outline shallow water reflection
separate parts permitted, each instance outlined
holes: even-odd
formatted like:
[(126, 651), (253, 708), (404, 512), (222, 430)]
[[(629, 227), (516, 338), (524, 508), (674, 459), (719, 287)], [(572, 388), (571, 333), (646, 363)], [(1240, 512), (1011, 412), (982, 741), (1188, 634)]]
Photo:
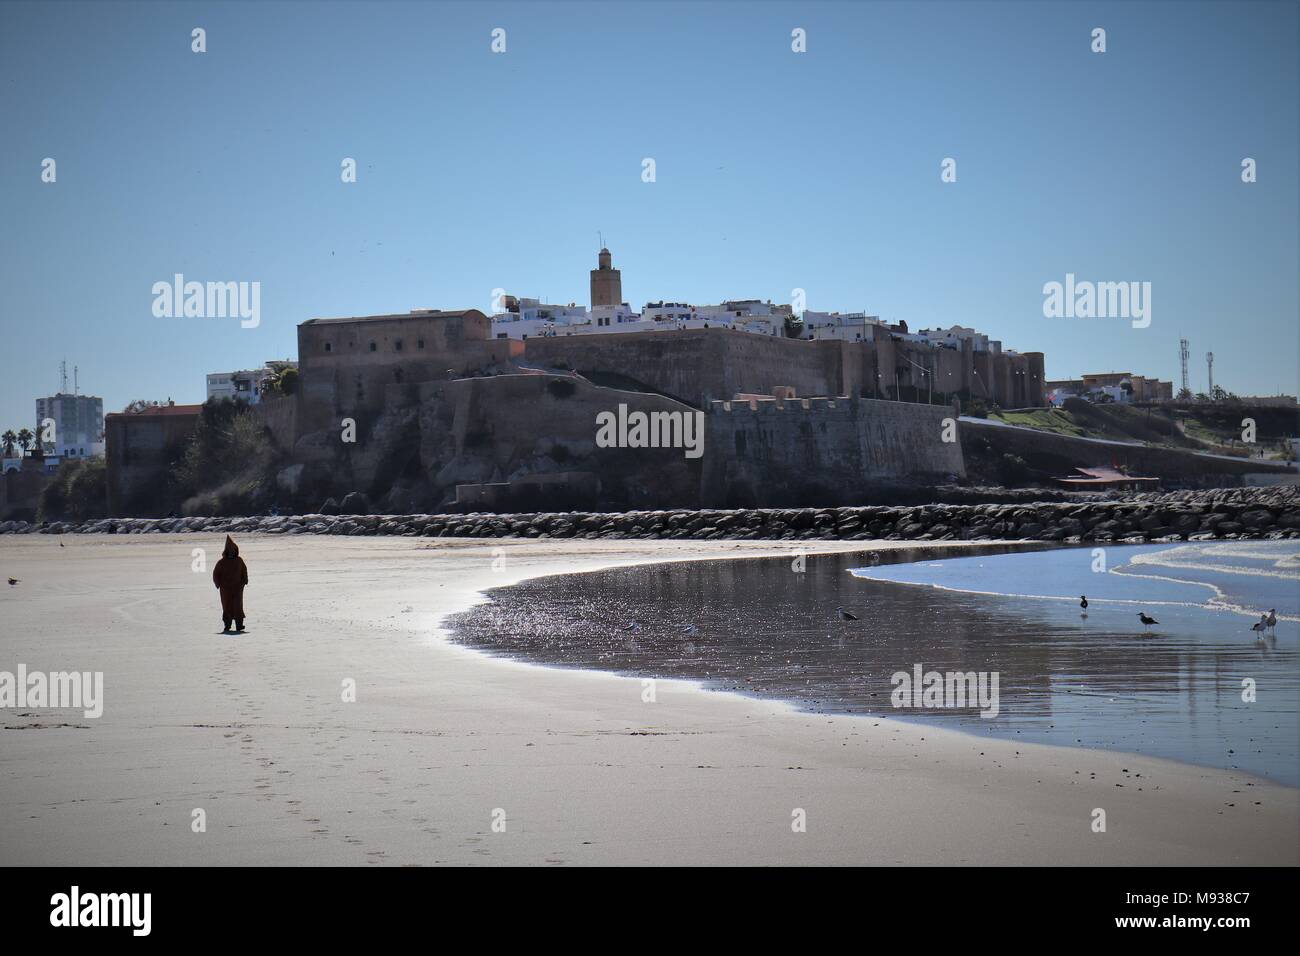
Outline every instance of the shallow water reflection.
[[(542, 578), (490, 592), (491, 601), (450, 620), (455, 640), (477, 648), (541, 664), (599, 669), (640, 676), (697, 679), (708, 687), (785, 700), (809, 711), (882, 715), (942, 724), (993, 736), (1138, 752), (1212, 766), (1239, 768), (1294, 785), (1300, 784), (1296, 639), (1280, 626), (1278, 640), (1257, 642), (1244, 635), (1240, 616), (1212, 614), (1203, 608), (1160, 606), (1155, 635), (1147, 635), (1130, 607), (1093, 607), (1085, 620), (1074, 603), (952, 591), (854, 577), (849, 569), (942, 559), (953, 552), (919, 548), (890, 552), (807, 556), (800, 572), (791, 556), (662, 564)], [(891, 676), (920, 664), (924, 671), (998, 672), (999, 713), (990, 720), (975, 709), (894, 709)], [(1034, 577), (1057, 579), (1078, 572), (1086, 590), (1088, 549), (1055, 549), (1010, 558), (1008, 590), (1036, 594)], [(996, 546), (982, 552), (996, 577), (999, 555), (1025, 550), (1016, 546)], [(1257, 702), (1242, 702), (1242, 678), (1256, 681)], [(840, 620), (838, 605), (859, 616), (857, 621)]]

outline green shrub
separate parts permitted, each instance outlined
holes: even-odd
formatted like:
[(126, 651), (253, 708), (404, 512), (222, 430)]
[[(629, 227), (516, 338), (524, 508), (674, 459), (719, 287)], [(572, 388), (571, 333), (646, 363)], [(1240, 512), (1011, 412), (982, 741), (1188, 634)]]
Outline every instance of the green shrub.
[(173, 470), (172, 479), (186, 514), (247, 514), (264, 505), (273, 479), (277, 458), (269, 432), (243, 403), (227, 400), (210, 400), (204, 405), (200, 421)]
[(107, 513), (106, 461), (102, 457), (64, 461), (42, 490), (38, 510), (38, 520), (60, 520), (83, 521), (105, 517)]
[(210, 400), (204, 407), (199, 423), (175, 469), (176, 484), (185, 494), (193, 494), (225, 484), (231, 480), (252, 474), (261, 475), (270, 465), (273, 458), (273, 448), (265, 428), (249, 414), (247, 406), (230, 400), (216, 401)]

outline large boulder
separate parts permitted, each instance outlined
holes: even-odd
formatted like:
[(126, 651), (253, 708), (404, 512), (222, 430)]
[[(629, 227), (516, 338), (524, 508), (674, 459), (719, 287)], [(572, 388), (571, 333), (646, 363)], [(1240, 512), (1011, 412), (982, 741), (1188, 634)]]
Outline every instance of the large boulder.
[(1274, 522), (1274, 516), (1267, 509), (1255, 509), (1243, 512), (1238, 517), (1239, 523), (1252, 530), (1270, 529)]

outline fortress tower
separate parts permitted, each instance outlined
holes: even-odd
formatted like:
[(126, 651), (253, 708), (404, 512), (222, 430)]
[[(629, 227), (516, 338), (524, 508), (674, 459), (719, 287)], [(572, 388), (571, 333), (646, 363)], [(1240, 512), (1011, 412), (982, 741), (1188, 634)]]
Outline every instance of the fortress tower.
[(612, 258), (608, 248), (602, 248), (599, 253), (598, 269), (590, 271), (590, 289), (591, 307), (617, 305), (622, 303), (621, 275), (619, 270), (612, 268)]

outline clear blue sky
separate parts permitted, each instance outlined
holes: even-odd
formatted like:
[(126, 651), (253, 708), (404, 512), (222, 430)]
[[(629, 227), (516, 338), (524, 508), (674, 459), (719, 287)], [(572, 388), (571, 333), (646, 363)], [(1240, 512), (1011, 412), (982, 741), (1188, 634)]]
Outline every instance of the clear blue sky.
[[(32, 424), (35, 397), (55, 391), (60, 358), (80, 367), (82, 387), (115, 411), (134, 398), (202, 401), (205, 375), (296, 354), (296, 324), (311, 317), (489, 305), (492, 290), (584, 303), (600, 230), (614, 254), (628, 302), (756, 297), (785, 302), (799, 286), (812, 309), (864, 309), (915, 327), (970, 324), (1017, 349), (1045, 351), (1049, 378), (1116, 369), (1178, 379), (1178, 338), (1191, 339), (1193, 390), (1205, 388), (1204, 352), (1214, 350), (1216, 381), (1237, 393), (1297, 392), (1298, 337), (1297, 56), (1300, 40), (1296, 3), (678, 3), (610, 1), (564, 5), (472, 3), (0, 4), (0, 313), (3, 329), (0, 426)], [(262, 282), (262, 326), (252, 331), (231, 320), (155, 319), (151, 286), (179, 271), (189, 279)], [(1044, 319), (1042, 285), (1070, 273), (1095, 281), (1152, 281), (1153, 323), (1142, 330), (1120, 320)], [(340, 183), (342, 158), (357, 158), (359, 182)], [(808, 53), (790, 52), (792, 28), (807, 29)], [(1106, 28), (1108, 53), (1091, 53), (1089, 32)], [(1259, 182), (1241, 183), (1240, 161), (1256, 158)], [(957, 159), (957, 184), (939, 182), (944, 157)], [(191, 53), (190, 30), (206, 28), (208, 52)], [(490, 53), (492, 28), (507, 30), (507, 53)], [(43, 158), (57, 159), (57, 184), (40, 182)], [(641, 182), (642, 158), (657, 160), (657, 183)]]

